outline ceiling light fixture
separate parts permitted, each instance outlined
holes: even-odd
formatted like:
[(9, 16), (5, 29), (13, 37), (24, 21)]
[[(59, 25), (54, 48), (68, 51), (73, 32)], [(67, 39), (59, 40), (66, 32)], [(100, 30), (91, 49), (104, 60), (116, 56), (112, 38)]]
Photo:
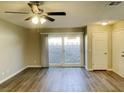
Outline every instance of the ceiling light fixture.
[(35, 15), (32, 19), (32, 23), (34, 24), (38, 24), (39, 20), (40, 19), (36, 16)]
[(102, 22), (101, 24), (104, 26), (108, 24), (107, 22)]
[(40, 18), (40, 23), (42, 24), (46, 22), (47, 20), (44, 18)]

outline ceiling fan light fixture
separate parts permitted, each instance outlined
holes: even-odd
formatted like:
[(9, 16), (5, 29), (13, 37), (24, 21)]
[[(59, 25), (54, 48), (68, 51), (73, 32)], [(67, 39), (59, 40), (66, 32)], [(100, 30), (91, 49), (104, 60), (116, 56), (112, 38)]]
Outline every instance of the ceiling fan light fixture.
[(104, 26), (108, 24), (108, 22), (102, 22), (101, 24)]
[(38, 24), (39, 20), (40, 19), (36, 16), (35, 15), (32, 19), (32, 23), (34, 24)]
[(46, 22), (47, 20), (44, 18), (40, 18), (40, 23), (42, 24)]

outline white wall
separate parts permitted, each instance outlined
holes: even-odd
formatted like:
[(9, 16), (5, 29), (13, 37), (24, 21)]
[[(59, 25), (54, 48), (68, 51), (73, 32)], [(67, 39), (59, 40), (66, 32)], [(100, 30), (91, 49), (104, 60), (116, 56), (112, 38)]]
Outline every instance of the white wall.
[(26, 51), (26, 43), (27, 33), (26, 29), (23, 28), (7, 22), (0, 20), (0, 83), (7, 78), (12, 75), (16, 73), (22, 69), (25, 68), (26, 64), (25, 65)]

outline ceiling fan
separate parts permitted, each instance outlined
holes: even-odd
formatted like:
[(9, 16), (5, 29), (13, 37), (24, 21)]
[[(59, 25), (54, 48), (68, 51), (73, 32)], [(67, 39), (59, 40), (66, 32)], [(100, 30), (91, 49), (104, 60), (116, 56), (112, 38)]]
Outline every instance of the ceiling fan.
[[(33, 23), (36, 24), (39, 22), (39, 19), (41, 23), (43, 23), (47, 20), (51, 21), (51, 22), (55, 21), (55, 19), (49, 16), (65, 16), (66, 14), (66, 12), (46, 12), (42, 9), (38, 7), (42, 4), (43, 4), (43, 1), (29, 1), (31, 2), (27, 3), (28, 5), (31, 9), (33, 16), (27, 17), (25, 20), (25, 21), (32, 20)], [(23, 14), (28, 14), (31, 12), (27, 12), (13, 11), (6, 11), (3, 13), (10, 13)]]

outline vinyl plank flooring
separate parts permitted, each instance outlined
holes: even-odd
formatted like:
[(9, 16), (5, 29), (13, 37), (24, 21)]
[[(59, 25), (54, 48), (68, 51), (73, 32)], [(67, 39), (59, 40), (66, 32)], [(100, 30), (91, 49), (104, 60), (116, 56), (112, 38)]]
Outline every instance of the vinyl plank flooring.
[(87, 71), (83, 68), (28, 68), (26, 69), (17, 75), (0, 85), (0, 91), (3, 92), (40, 92), (93, 92), (114, 92), (118, 91), (119, 92), (123, 91), (124, 93), (124, 78), (123, 78), (111, 71), (95, 71), (89, 72)]

